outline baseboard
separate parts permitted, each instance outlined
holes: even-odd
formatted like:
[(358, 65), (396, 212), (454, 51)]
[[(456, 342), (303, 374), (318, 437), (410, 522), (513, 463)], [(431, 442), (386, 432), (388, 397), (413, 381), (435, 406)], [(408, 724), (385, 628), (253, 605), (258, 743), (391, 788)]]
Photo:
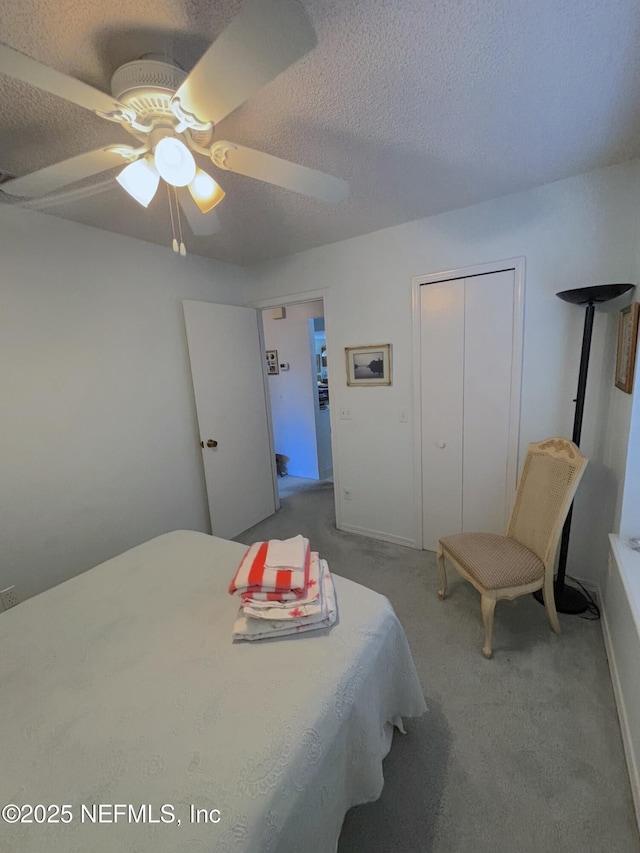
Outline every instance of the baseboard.
[[(638, 826), (640, 830), (640, 777), (634, 749), (632, 732), (630, 727), (612, 639), (607, 618), (606, 608), (602, 607), (601, 612), (601, 626), (609, 665), (610, 673), (617, 710), (630, 784)], [(599, 601), (603, 601), (599, 586), (597, 590)]]
[(568, 585), (572, 585), (573, 580), (584, 587), (587, 591), (593, 595), (598, 603), (602, 600), (601, 598), (600, 587), (598, 583), (591, 580), (583, 579), (578, 577), (572, 576), (571, 577), (567, 576), (566, 580)]
[(583, 586), (590, 592), (595, 594), (600, 601), (600, 588), (598, 583), (590, 580), (579, 578), (568, 577), (567, 581), (570, 585), (572, 580), (574, 580), (579, 583)]
[(403, 537), (399, 537), (379, 531), (372, 530), (348, 524), (336, 523), (337, 528), (345, 532), (351, 533), (371, 538), (389, 542), (395, 544), (416, 549), (421, 549), (421, 545), (417, 544), (415, 540)]

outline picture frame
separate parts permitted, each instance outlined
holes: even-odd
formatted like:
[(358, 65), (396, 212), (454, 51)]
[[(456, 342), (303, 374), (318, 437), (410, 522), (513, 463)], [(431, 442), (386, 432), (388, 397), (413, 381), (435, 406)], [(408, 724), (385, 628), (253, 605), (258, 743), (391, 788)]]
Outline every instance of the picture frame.
[(267, 367), (267, 375), (275, 375), (279, 374), (278, 354), (277, 350), (266, 350), (265, 352)]
[(347, 386), (379, 386), (392, 384), (392, 344), (378, 344), (374, 345), (345, 347)]
[(635, 367), (639, 317), (640, 311), (640, 303), (634, 302), (620, 311), (618, 325), (617, 351), (615, 381), (615, 386), (624, 392), (630, 394), (632, 393)]

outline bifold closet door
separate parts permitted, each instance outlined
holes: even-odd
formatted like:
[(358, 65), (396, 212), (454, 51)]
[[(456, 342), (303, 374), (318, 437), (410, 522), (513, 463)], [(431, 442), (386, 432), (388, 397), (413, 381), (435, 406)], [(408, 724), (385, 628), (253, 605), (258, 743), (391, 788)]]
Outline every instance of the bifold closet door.
[(464, 311), (464, 279), (421, 286), (421, 395), (423, 494), (423, 548), (436, 551), (439, 537), (462, 530), (463, 443)]
[(515, 489), (515, 474), (512, 414), (514, 410), (512, 381), (514, 352), (515, 275), (513, 269), (499, 272), (421, 286), (421, 354), (423, 477), (423, 547), (435, 551), (439, 537), (460, 532), (482, 531), (504, 533)]

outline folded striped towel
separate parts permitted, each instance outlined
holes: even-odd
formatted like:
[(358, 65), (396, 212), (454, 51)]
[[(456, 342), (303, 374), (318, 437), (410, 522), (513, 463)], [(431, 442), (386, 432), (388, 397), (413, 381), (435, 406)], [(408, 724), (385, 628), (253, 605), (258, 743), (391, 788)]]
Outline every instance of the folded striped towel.
[(246, 616), (241, 608), (238, 614), (233, 627), (233, 640), (240, 640), (253, 641), (285, 636), (317, 630), (333, 625), (337, 618), (337, 606), (333, 581), (325, 560), (320, 560), (322, 574), (321, 595), (323, 603), (323, 611), (316, 616), (293, 618), (285, 623), (281, 621), (268, 621)]
[(266, 597), (266, 600), (293, 600), (304, 597), (307, 592), (310, 562), (310, 554), (309, 541), (305, 538), (305, 558), (303, 568), (294, 570), (269, 568), (265, 566), (265, 562), (268, 546), (268, 542), (258, 542), (251, 545), (247, 550), (229, 587), (229, 593), (236, 594)]
[(286, 621), (303, 616), (308, 617), (320, 613), (322, 609), (321, 588), (321, 569), (319, 556), (317, 552), (311, 552), (310, 565), (307, 595), (303, 598), (291, 601), (261, 601), (249, 596), (243, 596), (243, 614), (259, 619), (278, 621)]

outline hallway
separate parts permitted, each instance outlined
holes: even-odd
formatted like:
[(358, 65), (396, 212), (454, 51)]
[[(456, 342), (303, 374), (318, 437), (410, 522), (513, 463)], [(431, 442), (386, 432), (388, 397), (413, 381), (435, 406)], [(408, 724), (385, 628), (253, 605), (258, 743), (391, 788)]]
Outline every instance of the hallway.
[(302, 492), (308, 491), (327, 483), (333, 486), (333, 480), (329, 478), (322, 481), (314, 479), (286, 475), (283, 477), (278, 477), (278, 490), (280, 499), (287, 498)]

